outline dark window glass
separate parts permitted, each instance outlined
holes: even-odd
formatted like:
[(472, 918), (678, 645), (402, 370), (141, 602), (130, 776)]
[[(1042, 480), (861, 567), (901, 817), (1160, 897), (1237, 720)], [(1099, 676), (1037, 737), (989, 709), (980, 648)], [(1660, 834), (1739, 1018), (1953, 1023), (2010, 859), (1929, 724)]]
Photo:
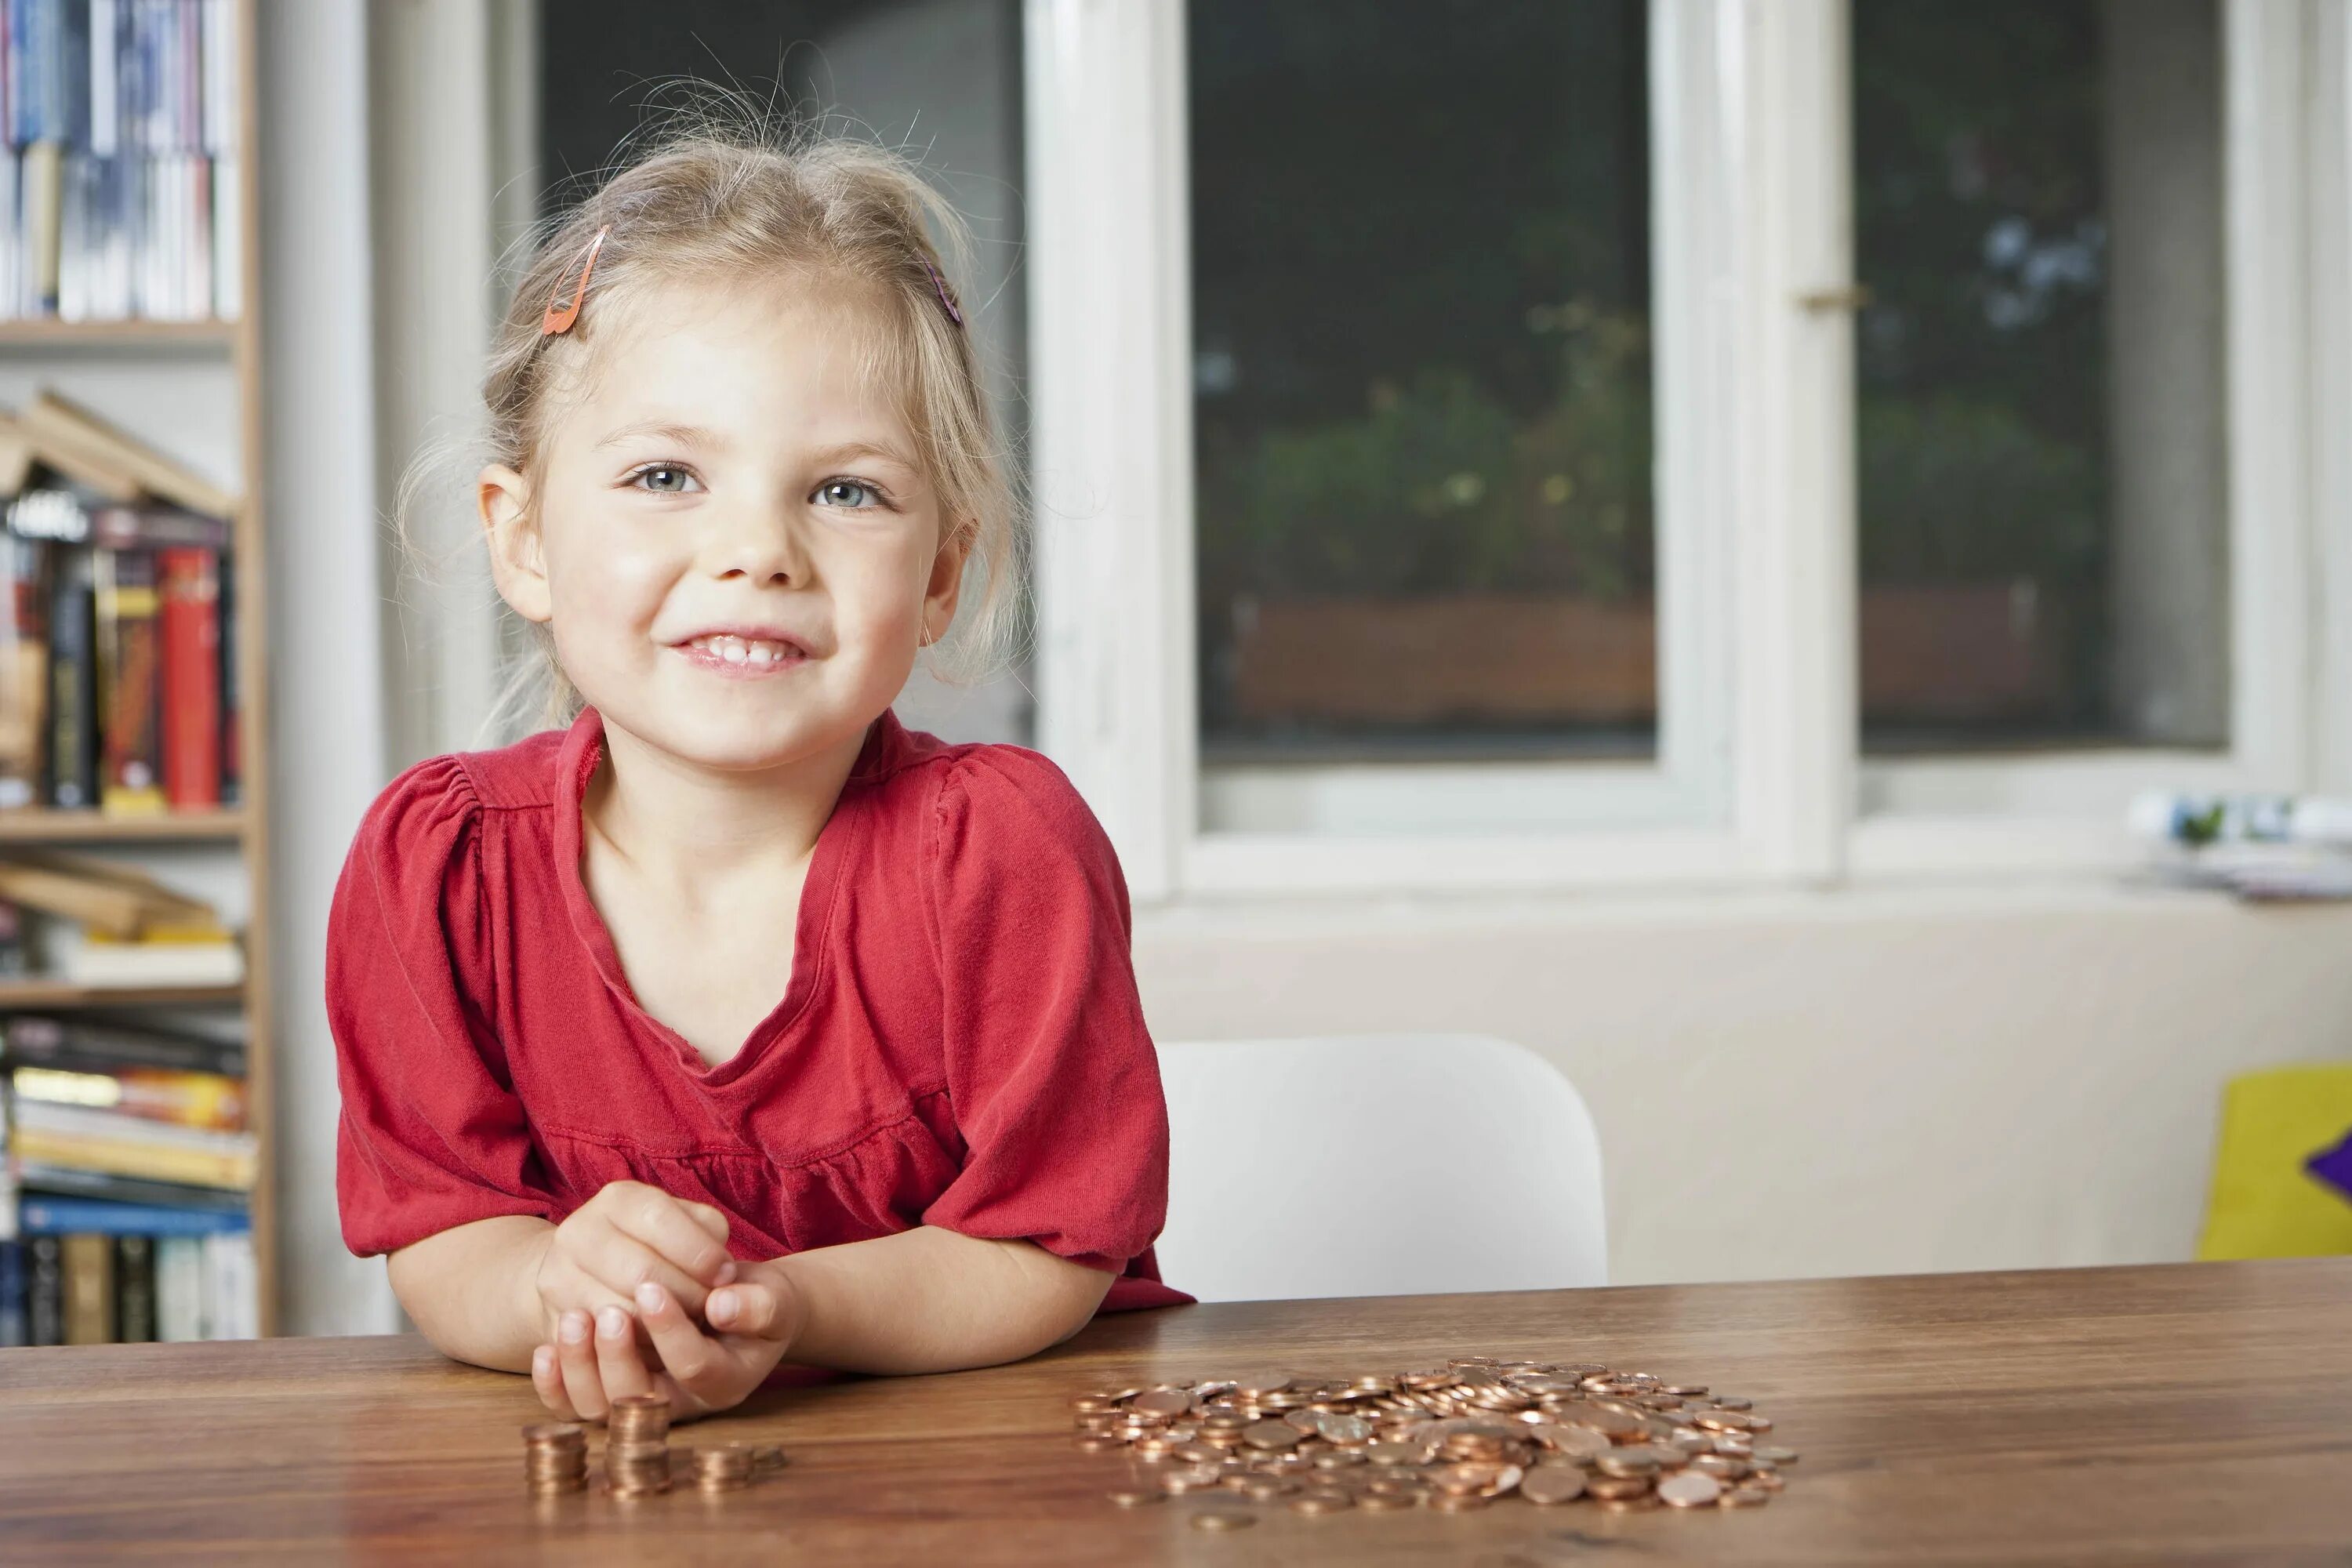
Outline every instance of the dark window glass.
[(1655, 726), (1645, 24), (1641, 0), (1556, 0), (1539, 6), (1461, 0), (1361, 0), (1345, 5), (1192, 0), (1188, 8), (1202, 725), (1206, 757), (1230, 759), (1652, 750)]
[(2212, 0), (1860, 0), (1853, 6), (1858, 272), (1875, 298), (1858, 321), (1862, 702), (1866, 743), (1877, 749), (1948, 749), (2088, 741), (2212, 745), (2227, 741), (2228, 658), (2219, 38)]

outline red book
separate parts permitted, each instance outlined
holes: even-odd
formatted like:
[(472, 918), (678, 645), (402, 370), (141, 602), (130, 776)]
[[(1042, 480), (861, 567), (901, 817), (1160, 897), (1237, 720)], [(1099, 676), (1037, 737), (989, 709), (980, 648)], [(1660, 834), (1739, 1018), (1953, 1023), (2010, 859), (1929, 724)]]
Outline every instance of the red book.
[(221, 722), (219, 590), (217, 556), (205, 549), (162, 550), (157, 555), (162, 598), (163, 785), (166, 800), (173, 809), (203, 809), (219, 805)]

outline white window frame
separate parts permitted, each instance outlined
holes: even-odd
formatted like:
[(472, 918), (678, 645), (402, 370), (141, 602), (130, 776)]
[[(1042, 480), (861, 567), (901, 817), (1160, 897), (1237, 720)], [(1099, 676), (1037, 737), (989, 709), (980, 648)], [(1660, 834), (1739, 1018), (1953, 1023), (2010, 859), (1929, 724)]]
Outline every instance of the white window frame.
[[(1112, 834), (1136, 896), (1762, 881), (1826, 885), (1861, 878), (2109, 868), (2130, 859), (2119, 807), (2138, 786), (2302, 787), (2315, 731), (2312, 401), (2320, 356), (2312, 345), (2313, 149), (2327, 133), (2306, 89), (2317, 10), (2298, 1), (2225, 0), (2234, 741), (2227, 752), (2091, 752), (2010, 759), (1862, 760), (1857, 719), (1853, 318), (1801, 301), (1853, 282), (1847, 0), (1650, 0), (1662, 709), (1657, 763), (1397, 764), (1221, 771), (1223, 805), (1272, 790), (1287, 814), (1309, 800), (1317, 831), (1204, 831), (1196, 713), (1191, 335), (1182, 0), (1026, 0), (1025, 53), (1040, 746), (1066, 767)], [(1893, 810), (1858, 812), (1864, 778)]]

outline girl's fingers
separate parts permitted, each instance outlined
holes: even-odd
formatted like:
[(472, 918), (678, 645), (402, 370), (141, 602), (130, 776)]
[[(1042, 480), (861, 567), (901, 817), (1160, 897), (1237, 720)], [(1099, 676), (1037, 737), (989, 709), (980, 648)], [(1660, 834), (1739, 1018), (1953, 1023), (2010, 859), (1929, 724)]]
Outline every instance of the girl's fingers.
[(595, 1359), (606, 1403), (652, 1392), (651, 1377), (636, 1348), (635, 1325), (628, 1313), (618, 1307), (605, 1307), (596, 1314)]
[(580, 1419), (566, 1392), (555, 1346), (544, 1343), (534, 1350), (531, 1365), (531, 1378), (534, 1388), (547, 1408), (559, 1420), (571, 1421)]
[(579, 1419), (589, 1421), (604, 1421), (608, 1410), (592, 1338), (593, 1326), (588, 1312), (575, 1310), (562, 1313), (558, 1322), (556, 1357), (562, 1388)]
[(637, 1297), (639, 1315), (665, 1370), (682, 1391), (701, 1399), (710, 1378), (726, 1371), (725, 1356), (718, 1344), (701, 1332), (673, 1295), (649, 1283), (640, 1289)]
[[(699, 1310), (709, 1289), (706, 1285), (632, 1233), (615, 1225), (604, 1229), (593, 1237), (593, 1249), (586, 1260), (589, 1273), (598, 1285), (624, 1302), (631, 1301), (638, 1286), (648, 1281), (658, 1284), (688, 1303), (689, 1310)], [(698, 1226), (686, 1226), (708, 1245), (708, 1239)], [(721, 1249), (718, 1254), (722, 1263), (732, 1266)]]
[[(618, 1232), (630, 1237), (669, 1267), (704, 1288), (716, 1283), (724, 1265), (730, 1261), (724, 1245), (726, 1235), (724, 1216), (707, 1205), (691, 1205), (657, 1189), (648, 1188), (613, 1206), (608, 1219)], [(656, 1276), (641, 1274), (629, 1281), (625, 1294), (647, 1277), (667, 1285)]]
[(741, 1280), (712, 1291), (704, 1305), (704, 1315), (713, 1329), (726, 1333), (767, 1338), (775, 1336), (783, 1329), (786, 1311), (782, 1296), (772, 1284), (761, 1279)]

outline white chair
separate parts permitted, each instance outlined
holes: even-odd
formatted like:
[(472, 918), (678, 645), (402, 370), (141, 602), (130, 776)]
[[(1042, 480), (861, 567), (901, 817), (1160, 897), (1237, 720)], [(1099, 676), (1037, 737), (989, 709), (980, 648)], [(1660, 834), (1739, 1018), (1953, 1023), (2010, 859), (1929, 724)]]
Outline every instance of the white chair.
[(1156, 1252), (1163, 1279), (1205, 1301), (1488, 1291), (1601, 1285), (1607, 1282), (1601, 1164), (1595, 1128), (1580, 1096), (1563, 1075), (1530, 1050), (1496, 1038), (1470, 1036), (1373, 1036), (1174, 1044), (1159, 1050), (1171, 1129), (1171, 1205)]

